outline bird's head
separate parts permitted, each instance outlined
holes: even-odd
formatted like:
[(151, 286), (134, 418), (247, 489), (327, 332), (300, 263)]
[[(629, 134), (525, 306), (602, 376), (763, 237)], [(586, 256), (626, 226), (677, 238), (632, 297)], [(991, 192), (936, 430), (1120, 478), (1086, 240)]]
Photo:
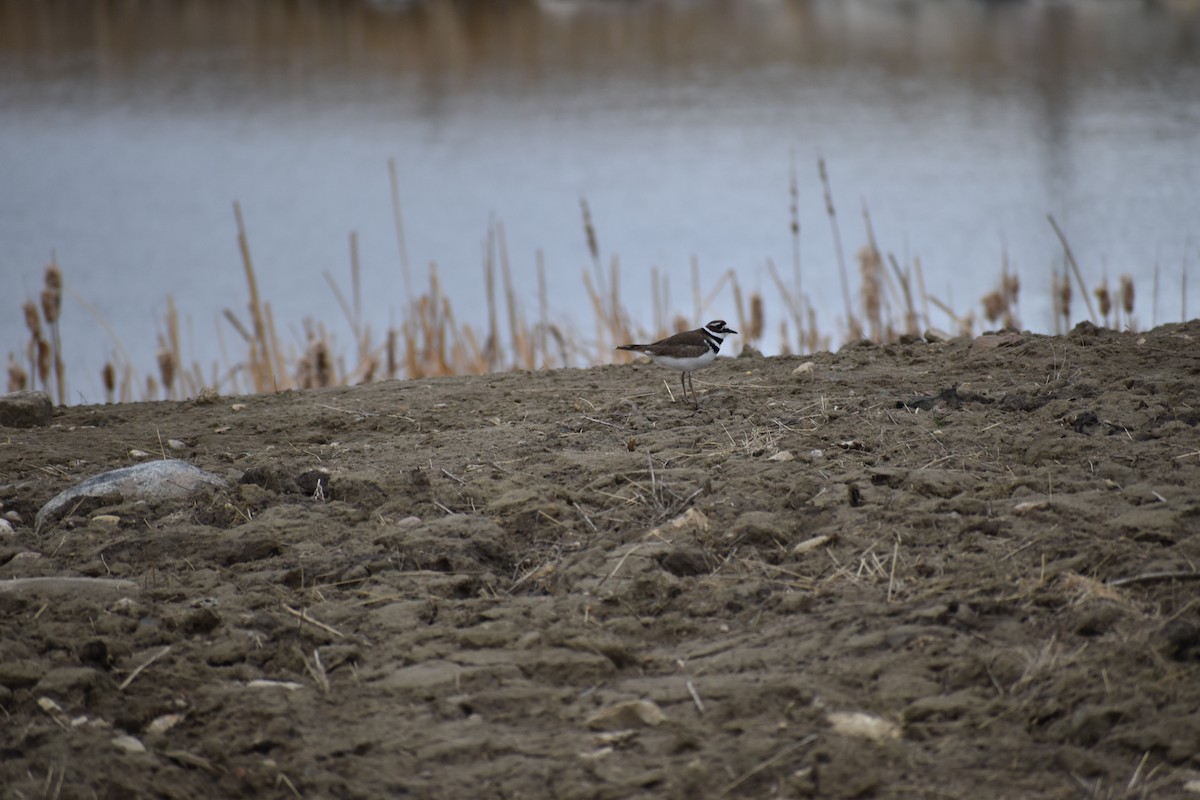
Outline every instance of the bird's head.
[(719, 338), (724, 338), (724, 336), (738, 332), (729, 328), (724, 320), (715, 320), (708, 323), (705, 327), (710, 333)]

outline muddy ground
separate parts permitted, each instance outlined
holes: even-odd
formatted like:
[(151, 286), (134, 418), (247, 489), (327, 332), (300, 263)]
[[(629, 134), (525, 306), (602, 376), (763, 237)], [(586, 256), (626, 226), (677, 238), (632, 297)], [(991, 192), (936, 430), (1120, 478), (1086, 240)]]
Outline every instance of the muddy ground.
[[(101, 579), (84, 588), (11, 584), (0, 592), (0, 780), (5, 798), (715, 798), (724, 797), (1031, 798), (1200, 797), (1200, 321), (1139, 334), (1080, 328), (1063, 338), (1008, 334), (961, 343), (858, 346), (807, 357), (725, 359), (697, 376), (700, 410), (672, 401), (678, 374), (648, 365), (452, 378), (194, 402), (58, 408), (50, 428), (0, 429), (0, 501), (17, 523), (0, 537), (0, 579), (78, 575)], [(40, 506), (77, 480), (145, 458), (180, 457), (229, 480), (230, 486), (182, 501), (89, 503), (41, 531), (32, 522)]]

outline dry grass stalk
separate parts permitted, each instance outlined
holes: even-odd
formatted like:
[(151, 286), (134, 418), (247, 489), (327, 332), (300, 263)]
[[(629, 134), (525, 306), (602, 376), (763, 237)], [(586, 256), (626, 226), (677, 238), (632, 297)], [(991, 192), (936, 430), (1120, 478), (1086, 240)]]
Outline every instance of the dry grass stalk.
[(749, 323), (746, 327), (746, 337), (747, 341), (755, 342), (760, 340), (763, 336), (766, 324), (765, 321), (765, 307), (763, 297), (758, 293), (753, 293), (750, 298), (750, 314)]
[(916, 336), (921, 334), (921, 319), (915, 308), (913, 296), (912, 275), (912, 269), (902, 269), (894, 256), (890, 252), (888, 258), (902, 295), (905, 310), (903, 329), (905, 333)]
[(878, 342), (889, 341), (889, 336), (883, 322), (883, 288), (881, 279), (882, 261), (876, 247), (864, 246), (858, 253), (861, 280), (860, 297), (862, 302), (863, 316), (868, 325), (870, 340)]
[(157, 651), (133, 670), (117, 688), (118, 692), (123, 692), (141, 673), (159, 659), (167, 654), (172, 648), (169, 644)]
[(488, 371), (494, 371), (498, 368), (499, 360), (499, 337), (495, 295), (495, 254), (497, 246), (496, 241), (497, 235), (494, 220), (489, 222), (483, 262), (485, 285), (485, 296), (487, 308), (487, 336), (484, 350), (486, 367)]
[(946, 303), (932, 295), (928, 295), (928, 300), (951, 319), (958, 331), (958, 335), (965, 338), (972, 338), (974, 334), (975, 313), (971, 311), (964, 315), (960, 315), (956, 312)]
[(1180, 311), (1180, 320), (1187, 320), (1187, 288), (1188, 266), (1185, 260), (1181, 276), (1180, 299), (1181, 304)]
[(818, 159), (818, 170), (823, 189), (827, 215), (830, 221), (838, 265), (846, 317), (847, 340), (856, 340), (862, 338), (862, 330), (861, 325), (853, 314), (848, 275), (840, 232), (835, 207), (832, 196), (831, 185), (823, 157)]
[(409, 261), (405, 238), (400, 202), (396, 167), (394, 159), (389, 158), (388, 165), (394, 227), (397, 239), (399, 257), (405, 294), (405, 308), (410, 308), (413, 301), (413, 294)]
[(1064, 256), (1076, 279), (1081, 293), (1087, 305), (1090, 319), (1096, 321), (1096, 313), (1090, 299), (1080, 270), (1065, 235), (1052, 215), (1047, 215), (1050, 223), (1060, 241), (1064, 251)]
[[(815, 311), (804, 296), (795, 294), (787, 287), (779, 274), (773, 261), (768, 259), (767, 264), (768, 272), (772, 279), (797, 332), (796, 341), (800, 352), (811, 352), (822, 349), (827, 349), (829, 345), (829, 337), (822, 337), (818, 330)], [(788, 352), (789, 339), (786, 321), (781, 326), (781, 340), (785, 354)]]
[[(761, 293), (750, 294), (746, 305), (736, 273), (728, 269), (706, 292), (696, 257), (691, 258), (692, 316), (672, 315), (668, 278), (655, 268), (650, 271), (653, 331), (632, 331), (621, 299), (620, 262), (614, 256), (605, 271), (596, 231), (586, 199), (580, 201), (591, 267), (582, 273), (595, 319), (596, 337), (586, 347), (551, 321), (544, 258), (537, 252), (538, 319), (532, 326), (523, 314), (512, 274), (503, 225), (490, 221), (482, 266), (488, 297), (488, 324), (484, 333), (457, 323), (434, 262), (430, 264), (428, 289), (419, 296), (412, 294), (394, 163), (389, 162), (395, 226), (407, 296), (401, 324), (390, 327), (378, 345), (363, 315), (361, 266), (356, 233), (350, 235), (351, 293), (347, 296), (327, 272), (325, 277), (348, 322), (354, 338), (353, 363), (347, 366), (324, 326), (305, 320), (303, 345), (286, 348), (280, 343), (270, 305), (260, 296), (240, 204), (234, 203), (238, 242), (249, 293), (247, 324), (227, 308), (222, 314), (247, 348), (246, 358), (221, 372), (214, 363), (211, 381), (204, 381), (199, 365), (187, 370), (182, 357), (176, 308), (169, 296), (165, 335), (158, 336), (158, 375), (146, 378), (147, 396), (156, 396), (160, 387), (171, 398), (206, 385), (237, 388), (244, 379), (254, 392), (375, 380), (378, 376), (414, 378), (516, 368), (533, 369), (613, 360), (612, 344), (657, 337), (695, 327), (728, 289), (745, 343), (760, 341), (766, 328), (766, 304)], [(894, 341), (900, 330), (913, 335), (929, 322), (930, 303), (949, 315), (963, 335), (973, 335), (974, 312), (962, 316), (926, 292), (919, 258), (904, 268), (888, 253), (889, 271), (875, 239), (868, 210), (863, 207), (868, 243), (860, 252), (859, 308), (875, 342)], [(55, 378), (61, 403), (65, 398), (65, 382), (54, 330), (61, 314), (62, 272), (51, 263), (39, 304), (29, 301), (22, 306), (30, 336), (27, 349), (28, 371), (9, 353), (9, 386), (13, 388), (33, 380), (48, 390)], [(792, 161), (789, 184), (794, 275), (785, 282), (771, 260), (767, 267), (788, 315), (779, 325), (785, 353), (794, 341), (803, 352), (829, 348), (831, 338), (821, 333), (815, 308), (801, 290), (799, 240), (798, 183)], [(982, 301), (987, 320), (1015, 328), (1020, 284), (1005, 255), (998, 287)], [(862, 326), (852, 304), (839, 226), (825, 162), (817, 161), (838, 259), (849, 337), (862, 336)], [(102, 376), (106, 399), (131, 399), (134, 376), (127, 356), (107, 361)], [(1119, 297), (1109, 293), (1105, 284), (1095, 290), (1105, 314), (1131, 321), (1134, 293), (1132, 278), (1121, 276)], [(1053, 279), (1056, 329), (1069, 322), (1072, 283), (1066, 273)], [(1083, 288), (1082, 278), (1060, 229), (1051, 217), (1079, 286)], [(496, 295), (496, 268), (504, 291), (504, 324)], [(1186, 264), (1180, 287), (1186, 311)], [(103, 320), (80, 298), (106, 329)], [(217, 329), (224, 357), (222, 329)]]
[(1151, 326), (1156, 327), (1158, 323), (1158, 308), (1159, 296), (1160, 274), (1160, 268), (1159, 263), (1156, 258), (1154, 270), (1152, 292), (1152, 313)]
[(165, 320), (166, 328), (166, 336), (158, 335), (158, 348), (156, 356), (165, 397), (176, 400), (179, 396), (176, 379), (182, 368), (178, 315), (172, 296), (168, 294), (167, 303), (168, 307)]
[(793, 289), (797, 297), (803, 297), (802, 275), (800, 246), (800, 238), (801, 228), (799, 214), (798, 183), (794, 150), (789, 157), (789, 196), (790, 228), (793, 262)]
[(254, 335), (247, 340), (250, 347), (248, 365), (255, 392), (261, 392), (274, 390), (276, 383), (273, 372), (273, 366), (263, 305), (260, 301), (254, 267), (240, 205), (236, 200), (233, 205), (237, 229), (237, 238), (249, 293), (249, 309)]
[(864, 202), (863, 215), (868, 243), (860, 252), (860, 269), (862, 280), (860, 291), (865, 316), (870, 326), (872, 340), (879, 343), (896, 341), (898, 337), (889, 298), (900, 295), (891, 279), (891, 275), (884, 267), (883, 257), (875, 236), (869, 210)]

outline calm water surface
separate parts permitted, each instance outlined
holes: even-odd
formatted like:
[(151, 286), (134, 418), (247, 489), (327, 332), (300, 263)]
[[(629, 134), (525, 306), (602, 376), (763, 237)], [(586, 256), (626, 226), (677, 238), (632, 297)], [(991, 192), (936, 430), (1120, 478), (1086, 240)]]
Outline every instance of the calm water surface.
[[(0, 350), (19, 350), (25, 338), (18, 304), (40, 290), (42, 267), (54, 251), (71, 288), (113, 328), (114, 340), (72, 296), (67, 299), (63, 334), (74, 400), (100, 398), (98, 367), (122, 346), (140, 370), (149, 372), (169, 293), (188, 322), (183, 349), (204, 363), (219, 359), (219, 313), (246, 305), (231, 202), (242, 204), (263, 293), (284, 333), (298, 343), (302, 319), (315, 316), (347, 343), (349, 331), (322, 274), (329, 270), (348, 288), (350, 232), (358, 234), (368, 319), (377, 330), (395, 322), (404, 302), (386, 161), (396, 159), (409, 256), (417, 273), (436, 260), (460, 319), (483, 318), (481, 263), (489, 219), (503, 221), (514, 274), (533, 313), (536, 253), (544, 256), (555, 317), (564, 322), (591, 317), (580, 272), (590, 263), (578, 209), (588, 199), (605, 257), (619, 256), (629, 312), (650, 322), (650, 269), (669, 277), (673, 309), (691, 318), (691, 258), (709, 287), (731, 267), (745, 290), (771, 290), (767, 259), (791, 273), (788, 176), (793, 153), (799, 180), (802, 282), (830, 333), (841, 330), (841, 288), (815, 160), (826, 158), (848, 255), (866, 242), (861, 209), (868, 207), (880, 246), (903, 262), (920, 257), (928, 291), (965, 312), (995, 284), (1004, 254), (1023, 280), (1022, 322), (1037, 331), (1054, 328), (1046, 288), (1062, 254), (1045, 215), (1060, 221), (1089, 280), (1133, 274), (1141, 324), (1195, 315), (1197, 302), (1181, 309), (1180, 276), (1200, 255), (1200, 10), (1195, 3), (830, 0), (737, 2), (588, 2), (246, 3), (223, 0), (128, 1), (0, 0)], [(700, 314), (733, 318), (727, 297)], [(1155, 264), (1163, 281), (1157, 311), (1151, 302)], [(769, 324), (783, 311), (768, 303)]]

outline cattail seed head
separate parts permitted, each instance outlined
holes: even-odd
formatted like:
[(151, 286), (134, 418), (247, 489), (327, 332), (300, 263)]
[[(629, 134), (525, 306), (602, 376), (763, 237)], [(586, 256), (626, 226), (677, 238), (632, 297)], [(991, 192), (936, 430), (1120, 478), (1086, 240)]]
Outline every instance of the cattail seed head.
[(333, 368), (328, 347), (323, 339), (316, 342), (314, 357), (314, 370), (317, 387), (327, 387), (332, 384)]
[(1002, 279), (1002, 290), (1010, 302), (1016, 304), (1020, 290), (1020, 277), (1014, 273), (1006, 273)]
[(62, 273), (56, 265), (52, 264), (46, 268), (45, 277), (45, 287), (41, 294), (42, 311), (48, 324), (53, 325), (58, 321), (61, 310), (63, 283)]
[(52, 263), (47, 266), (44, 280), (46, 287), (57, 291), (61, 291), (63, 287), (63, 279), (61, 271), (56, 264)]
[(38, 339), (36, 343), (37, 350), (36, 355), (37, 370), (39, 379), (44, 387), (48, 386), (51, 369), (52, 359), (52, 345), (46, 340), (42, 339)]
[(1064, 274), (1058, 281), (1056, 296), (1058, 304), (1058, 314), (1064, 318), (1069, 319), (1072, 296), (1072, 287), (1069, 278)]
[(1101, 315), (1106, 318), (1108, 317), (1112, 308), (1112, 299), (1106, 281), (1095, 288), (1094, 293), (1098, 301)]
[(1135, 294), (1135, 290), (1132, 276), (1125, 274), (1120, 277), (1120, 285), (1122, 306), (1127, 316), (1132, 314), (1134, 306)]
[(22, 307), (24, 313), (26, 325), (30, 332), (32, 339), (36, 341), (41, 339), (41, 325), (37, 305), (32, 301), (27, 300)]
[(103, 367), (101, 375), (106, 397), (108, 403), (112, 403), (115, 395), (116, 387), (116, 371), (111, 361), (107, 361)]
[(386, 374), (389, 379), (395, 378), (398, 370), (398, 331), (393, 327), (388, 329), (386, 340)]
[(176, 366), (174, 354), (170, 349), (161, 345), (157, 352), (157, 359), (163, 388), (168, 394), (172, 391), (176, 372)]
[(1007, 300), (1001, 290), (994, 290), (982, 298), (982, 302), (984, 310), (984, 314), (989, 323), (994, 323), (1005, 313), (1007, 306)]

